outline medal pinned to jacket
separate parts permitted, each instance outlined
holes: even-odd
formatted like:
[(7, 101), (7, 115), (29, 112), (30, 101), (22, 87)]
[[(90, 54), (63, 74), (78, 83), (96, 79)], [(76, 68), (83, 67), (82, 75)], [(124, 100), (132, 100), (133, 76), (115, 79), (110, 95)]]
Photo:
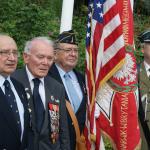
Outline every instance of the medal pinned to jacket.
[(50, 124), (50, 138), (53, 144), (57, 141), (59, 134), (59, 104), (48, 103), (49, 114)]

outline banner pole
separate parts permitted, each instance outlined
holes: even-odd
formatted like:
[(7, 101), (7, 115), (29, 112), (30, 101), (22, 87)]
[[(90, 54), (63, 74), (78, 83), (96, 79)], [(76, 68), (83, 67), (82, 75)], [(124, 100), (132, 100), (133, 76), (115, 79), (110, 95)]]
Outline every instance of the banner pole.
[(74, 4), (74, 0), (63, 0), (62, 9), (61, 19), (60, 32), (61, 34), (63, 31), (67, 31), (72, 29), (72, 24), (73, 12)]

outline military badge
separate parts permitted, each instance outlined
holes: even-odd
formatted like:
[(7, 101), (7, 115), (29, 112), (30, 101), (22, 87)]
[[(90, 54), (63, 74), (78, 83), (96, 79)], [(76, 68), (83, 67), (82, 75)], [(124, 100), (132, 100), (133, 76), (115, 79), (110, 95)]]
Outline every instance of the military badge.
[(59, 105), (50, 103), (48, 103), (49, 114), (50, 124), (50, 138), (53, 144), (54, 143), (55, 143), (58, 138), (59, 132)]
[(51, 96), (51, 100), (54, 101), (54, 96)]
[(55, 102), (58, 103), (59, 103), (59, 99), (56, 99)]

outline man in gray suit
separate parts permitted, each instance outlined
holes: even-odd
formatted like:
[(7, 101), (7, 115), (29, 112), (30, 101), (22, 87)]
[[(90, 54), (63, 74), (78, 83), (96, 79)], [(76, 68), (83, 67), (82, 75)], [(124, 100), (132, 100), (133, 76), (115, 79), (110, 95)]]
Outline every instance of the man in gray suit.
[(34, 145), (33, 143), (34, 150), (69, 150), (70, 145), (69, 138), (66, 110), (65, 103), (65, 93), (64, 89), (61, 84), (60, 84), (55, 80), (47, 75), (48, 71), (52, 64), (54, 59), (53, 42), (45, 37), (37, 37), (27, 42), (24, 50), (23, 57), (25, 64), (24, 68), (16, 71), (12, 76), (19, 80), (24, 85), (27, 95), (29, 102), (29, 106), (31, 110), (32, 129), (34, 134), (33, 139), (34, 137)]
[(138, 73), (139, 79), (140, 94), (141, 100), (140, 98), (139, 113), (141, 134), (142, 142), (142, 146), (141, 150), (149, 150), (150, 148), (150, 30), (147, 31), (142, 33), (139, 37), (141, 43), (143, 47), (143, 49), (144, 61), (138, 66), (138, 70), (139, 74)]

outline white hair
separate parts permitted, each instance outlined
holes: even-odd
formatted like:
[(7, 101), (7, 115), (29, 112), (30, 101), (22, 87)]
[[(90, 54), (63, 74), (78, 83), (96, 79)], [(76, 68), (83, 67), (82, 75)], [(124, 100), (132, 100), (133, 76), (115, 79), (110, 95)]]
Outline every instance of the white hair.
[(32, 39), (31, 40), (26, 42), (24, 49), (25, 54), (26, 53), (29, 53), (33, 45), (32, 43), (33, 41), (38, 40), (43, 41), (47, 43), (51, 46), (53, 47), (54, 45), (53, 41), (51, 40), (47, 37), (36, 37)]

